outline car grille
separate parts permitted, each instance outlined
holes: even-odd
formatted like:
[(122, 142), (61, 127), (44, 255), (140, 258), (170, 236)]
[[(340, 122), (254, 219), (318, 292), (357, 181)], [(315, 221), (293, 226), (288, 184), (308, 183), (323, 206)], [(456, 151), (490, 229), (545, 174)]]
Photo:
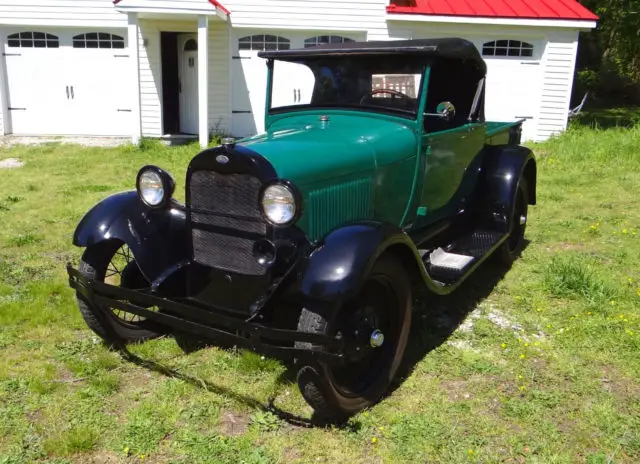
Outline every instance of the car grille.
[(258, 264), (253, 255), (253, 247), (256, 240), (266, 235), (267, 226), (262, 217), (259, 205), (259, 197), (261, 182), (256, 177), (245, 174), (220, 174), (213, 171), (197, 171), (191, 174), (189, 185), (193, 250), (194, 258), (197, 262), (215, 268), (247, 275), (265, 275), (265, 268)]

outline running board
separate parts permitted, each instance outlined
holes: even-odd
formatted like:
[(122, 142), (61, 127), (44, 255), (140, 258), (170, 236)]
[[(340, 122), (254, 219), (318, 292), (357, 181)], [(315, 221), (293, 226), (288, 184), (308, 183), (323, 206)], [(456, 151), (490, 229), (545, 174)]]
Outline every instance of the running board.
[(482, 229), (478, 229), (444, 247), (428, 250), (419, 250), (426, 271), (431, 278), (445, 286), (452, 286), (462, 282), (473, 269), (483, 261), (506, 239), (505, 235), (499, 232)]

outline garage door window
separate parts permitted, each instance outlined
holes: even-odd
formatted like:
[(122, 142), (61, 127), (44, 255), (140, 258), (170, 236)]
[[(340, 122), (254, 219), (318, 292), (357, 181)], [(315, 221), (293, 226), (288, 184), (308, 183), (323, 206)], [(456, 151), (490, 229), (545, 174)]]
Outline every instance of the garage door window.
[(113, 34), (98, 32), (77, 35), (73, 37), (73, 48), (89, 48), (96, 49), (94, 48), (109, 49), (124, 49), (125, 45), (124, 38), (120, 36)]
[(483, 56), (498, 56), (521, 57), (533, 57), (533, 45), (529, 43), (515, 40), (498, 40), (483, 44), (483, 48), (482, 52)]
[(304, 47), (307, 48), (323, 44), (348, 43), (355, 42), (354, 40), (346, 37), (331, 35), (325, 35), (321, 36), (318, 36), (306, 39), (304, 42)]
[(59, 48), (59, 40), (56, 35), (39, 32), (20, 32), (8, 36), (8, 46), (18, 48)]
[(260, 34), (256, 35), (243, 37), (239, 39), (239, 50), (251, 50), (255, 51), (272, 50), (290, 50), (290, 40), (283, 37), (272, 35)]

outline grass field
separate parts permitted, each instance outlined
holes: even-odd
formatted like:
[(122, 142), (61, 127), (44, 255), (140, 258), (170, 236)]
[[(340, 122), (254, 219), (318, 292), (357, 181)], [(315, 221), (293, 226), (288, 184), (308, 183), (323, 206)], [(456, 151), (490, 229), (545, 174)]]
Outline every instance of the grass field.
[(66, 280), (65, 263), (77, 261), (82, 251), (71, 246), (71, 233), (86, 210), (108, 194), (132, 187), (138, 167), (155, 162), (176, 174), (178, 197), (183, 197), (185, 167), (197, 148), (126, 147), (107, 149), (54, 145), (5, 149), (0, 158), (17, 157), (27, 163), (21, 168), (0, 171), (0, 463), (237, 463), (296, 462), (589, 463), (640, 463), (640, 195), (640, 126), (602, 130), (574, 127), (562, 137), (534, 147), (539, 165), (539, 205), (530, 209), (527, 247), (521, 259), (506, 273), (487, 265), (453, 297), (434, 298), (417, 311), (404, 374), (381, 404), (352, 418), (346, 426), (318, 427), (309, 420), (311, 413), (298, 392), (293, 375), (283, 364), (248, 353), (224, 351), (212, 348), (184, 356), (170, 337), (130, 347), (133, 356), (129, 361), (103, 347), (81, 319)]

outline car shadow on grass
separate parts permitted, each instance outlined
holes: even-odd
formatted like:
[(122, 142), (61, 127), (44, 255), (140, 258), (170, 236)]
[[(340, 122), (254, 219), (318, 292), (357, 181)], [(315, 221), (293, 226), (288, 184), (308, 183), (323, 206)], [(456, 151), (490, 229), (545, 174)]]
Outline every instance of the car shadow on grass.
[[(441, 296), (430, 294), (421, 299), (414, 309), (412, 324), (409, 340), (402, 363), (394, 381), (388, 390), (386, 396), (392, 395), (413, 372), (417, 364), (431, 352), (445, 343), (465, 320), (469, 314), (475, 310), (479, 304), (490, 295), (496, 286), (509, 271), (510, 267), (497, 263), (497, 260), (490, 259), (484, 263), (451, 295)], [(524, 248), (528, 247), (529, 241), (525, 239)]]
[[(425, 296), (414, 309), (410, 338), (403, 361), (395, 378), (385, 396), (390, 396), (411, 374), (417, 365), (426, 355), (446, 342), (478, 304), (488, 296), (510, 269), (487, 261), (476, 272), (451, 295), (445, 297), (433, 295)], [(359, 424), (346, 420), (340, 423), (330, 422), (315, 415), (308, 419), (283, 410), (274, 405), (275, 395), (265, 404), (249, 396), (241, 394), (201, 378), (196, 378), (152, 360), (144, 359), (122, 346), (118, 348), (125, 360), (168, 377), (179, 379), (197, 387), (232, 399), (255, 409), (271, 413), (291, 426), (309, 428), (336, 427), (353, 431), (357, 431)], [(296, 369), (293, 363), (285, 363), (285, 369), (275, 382), (279, 385), (294, 383), (296, 379)]]

